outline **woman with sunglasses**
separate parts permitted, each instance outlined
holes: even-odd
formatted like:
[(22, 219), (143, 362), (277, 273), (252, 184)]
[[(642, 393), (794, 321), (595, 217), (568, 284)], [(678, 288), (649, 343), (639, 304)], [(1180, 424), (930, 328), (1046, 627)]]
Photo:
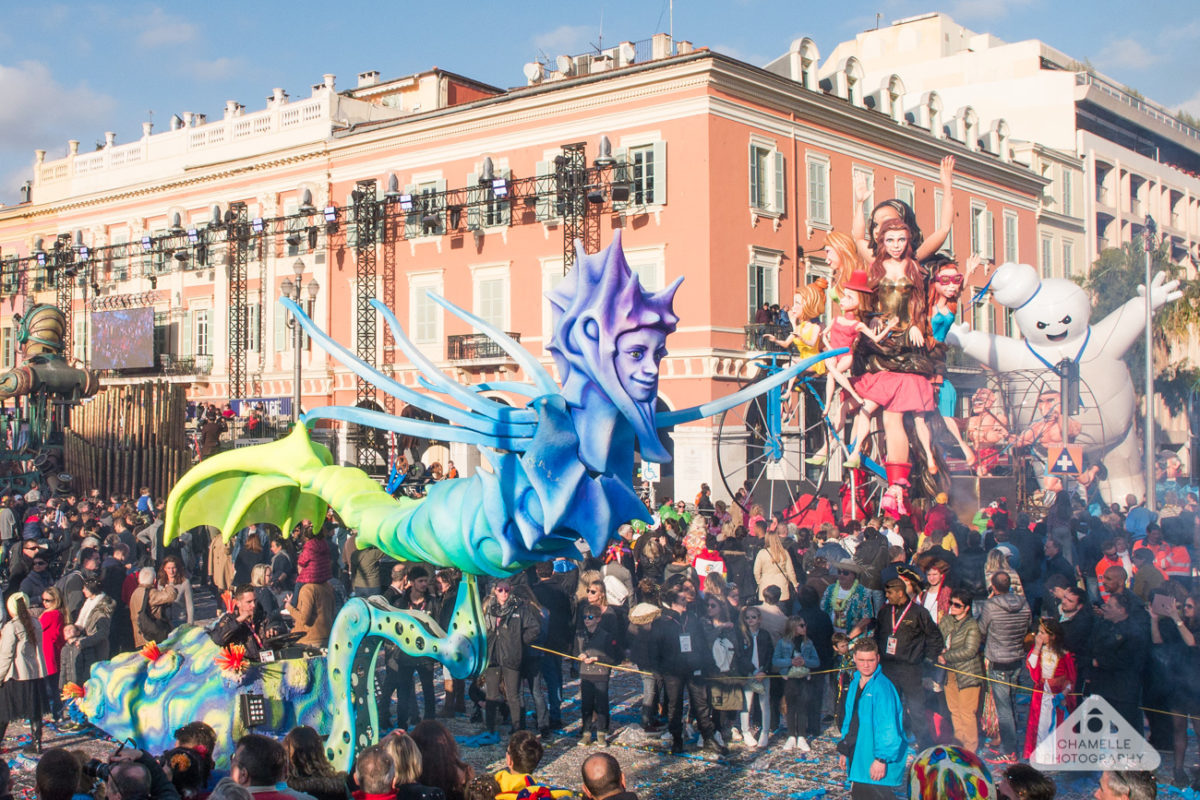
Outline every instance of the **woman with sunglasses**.
[(742, 734), (737, 725), (737, 718), (743, 707), (742, 682), (725, 680), (723, 676), (746, 675), (747, 666), (742, 663), (741, 656), (744, 649), (741, 641), (740, 630), (734, 625), (732, 611), (723, 597), (705, 593), (702, 620), (706, 646), (712, 654), (715, 671), (708, 682), (710, 704), (713, 710), (713, 722), (717, 729), (728, 742), (742, 742)]
[(959, 589), (951, 592), (947, 612), (937, 624), (946, 646), (936, 662), (946, 668), (942, 678), (945, 688), (945, 700), (950, 712), (955, 741), (970, 752), (977, 752), (979, 745), (978, 710), (982, 684), (983, 664), (980, 652), (982, 637), (978, 623), (971, 614), (972, 599), (969, 592)]
[(612, 665), (621, 659), (615, 634), (602, 624), (602, 610), (598, 605), (588, 604), (581, 608), (582, 629), (577, 633), (576, 646), (580, 661), (581, 736), (578, 746), (591, 746), (594, 732), (599, 747), (606, 747), (610, 719), (609, 682)]
[(46, 672), (45, 683), (45, 694), (53, 717), (57, 718), (62, 705), (59, 689), (59, 667), (62, 649), (65, 642), (64, 629), (67, 622), (64, 613), (63, 596), (57, 587), (51, 587), (43, 591), (42, 598), (43, 612), (37, 617), (42, 633), (42, 650)]
[(13, 548), (10, 552), (9, 574), (8, 593), (17, 591), (25, 577), (33, 571), (33, 563), (40, 549), (38, 542), (33, 539), (26, 539), (22, 543), (20, 548)]
[(1030, 704), (1024, 748), (1024, 759), (1028, 760), (1039, 743), (1056, 729), (1074, 709), (1076, 702), (1073, 693), (1078, 685), (1077, 672), (1073, 655), (1064, 648), (1064, 632), (1060, 623), (1052, 618), (1041, 618), (1034, 645), (1025, 662), (1034, 686), (1034, 692)]
[(820, 661), (814, 644), (807, 636), (807, 624), (803, 617), (793, 616), (788, 621), (784, 634), (776, 644), (771, 663), (777, 673), (785, 677), (784, 696), (787, 704), (786, 717), (788, 736), (783, 746), (786, 751), (797, 749), (806, 753), (812, 750), (801, 732), (808, 720), (808, 704), (815, 702), (823, 702), (821, 698), (812, 698), (810, 671), (819, 667)]
[[(966, 262), (966, 274), (960, 272), (956, 263), (947, 256), (935, 256), (924, 264), (930, 270), (929, 293), (928, 301), (930, 312), (929, 322), (932, 336), (939, 345), (935, 350), (944, 355), (944, 341), (957, 316), (959, 302), (964, 286), (978, 269), (986, 263), (978, 254), (972, 254)], [(974, 466), (977, 457), (964, 439), (956, 421), (957, 394), (954, 386), (941, 375), (935, 378), (935, 385), (939, 387), (938, 410), (951, 434), (961, 448), (968, 466)]]
[(540, 617), (523, 598), (514, 594), (512, 583), (505, 578), (494, 582), (491, 593), (483, 607), (487, 628), (487, 666), (483, 675), (486, 692), (486, 725), (488, 733), (495, 734), (497, 717), (501, 703), (506, 700), (513, 730), (518, 730), (522, 721), (521, 688), (521, 669), (527, 647), (536, 641), (540, 633)]
[[(770, 633), (761, 627), (762, 616), (758, 606), (749, 606), (740, 611), (742, 649), (741, 660), (747, 670), (746, 674), (754, 677), (743, 686), (744, 709), (740, 715), (742, 737), (746, 748), (764, 747), (768, 745), (770, 730), (770, 674), (774, 648), (774, 643)], [(761, 718), (760, 733), (756, 739), (751, 729), (751, 714), (756, 704)]]

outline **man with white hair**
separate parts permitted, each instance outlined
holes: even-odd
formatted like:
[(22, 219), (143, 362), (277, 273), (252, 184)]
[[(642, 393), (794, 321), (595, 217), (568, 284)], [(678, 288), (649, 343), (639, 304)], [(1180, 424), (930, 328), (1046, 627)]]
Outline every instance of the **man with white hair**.
[(1157, 782), (1153, 772), (1139, 771), (1103, 771), (1098, 787), (1093, 796), (1097, 800), (1154, 800), (1157, 796)]
[[(156, 574), (154, 568), (146, 566), (138, 571), (138, 585), (131, 597), (129, 606), (135, 647), (140, 648), (150, 641), (160, 641), (162, 637), (155, 635), (146, 627), (154, 621), (166, 622), (166, 630), (170, 628), (169, 609), (178, 597), (176, 588), (168, 583), (160, 587), (156, 586)], [(148, 613), (150, 620), (145, 619)]]

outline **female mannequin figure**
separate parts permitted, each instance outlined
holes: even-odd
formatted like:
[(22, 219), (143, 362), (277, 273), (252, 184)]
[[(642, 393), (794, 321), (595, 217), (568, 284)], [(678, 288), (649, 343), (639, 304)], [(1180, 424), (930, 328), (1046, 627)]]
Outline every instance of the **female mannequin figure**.
[[(955, 322), (959, 302), (964, 285), (985, 262), (978, 254), (972, 254), (967, 260), (965, 277), (959, 270), (956, 263), (947, 257), (937, 256), (925, 265), (930, 269), (929, 302), (931, 334), (937, 343), (943, 343), (951, 325)], [(953, 385), (940, 376), (938, 398), (938, 412), (945, 422), (948, 429), (962, 450), (968, 466), (974, 466), (976, 459), (975, 453), (963, 438), (956, 419), (957, 393)]]
[(856, 344), (854, 388), (865, 400), (851, 432), (855, 447), (845, 466), (856, 467), (861, 463), (859, 450), (868, 431), (870, 417), (882, 410), (889, 484), (907, 483), (910, 466), (908, 437), (904, 427), (904, 413), (914, 412), (914, 426), (929, 463), (934, 461), (924, 414), (936, 409), (930, 377), (936, 371), (927, 349), (927, 338), (932, 342), (928, 324), (928, 298), (925, 278), (912, 254), (909, 228), (899, 220), (889, 219), (880, 226), (877, 236), (877, 255), (868, 272), (868, 281), (874, 288), (873, 304), (881, 325), (894, 321), (896, 327), (876, 345), (868, 339), (860, 338)]
[(852, 233), (862, 258), (869, 261), (878, 254), (877, 235), (879, 226), (889, 219), (898, 219), (905, 223), (911, 231), (913, 253), (918, 262), (923, 262), (941, 248), (949, 234), (953, 216), (952, 178), (955, 161), (954, 156), (945, 156), (940, 163), (939, 174), (942, 193), (940, 217), (943, 223), (927, 239), (923, 239), (917, 225), (913, 209), (904, 201), (894, 198), (879, 203), (871, 212), (869, 225), (865, 227), (861, 207), (870, 197), (873, 190), (871, 182), (865, 175), (858, 173), (854, 176), (853, 195), (854, 201)]

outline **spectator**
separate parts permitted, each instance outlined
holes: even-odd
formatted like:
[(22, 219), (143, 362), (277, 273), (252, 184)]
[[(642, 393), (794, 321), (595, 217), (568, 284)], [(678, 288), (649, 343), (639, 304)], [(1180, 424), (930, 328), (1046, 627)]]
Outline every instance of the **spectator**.
[(770, 633), (775, 641), (782, 636), (786, 627), (788, 617), (780, 605), (782, 592), (778, 586), (769, 586), (764, 589), (762, 601), (758, 607), (762, 616), (761, 626)]
[(846, 634), (851, 639), (857, 639), (869, 626), (875, 613), (868, 591), (858, 580), (863, 567), (852, 559), (836, 562), (837, 581), (826, 589), (820, 606), (830, 617), (835, 632)]
[(492, 594), (485, 603), (483, 610), (487, 627), (487, 666), (484, 673), (487, 700), (486, 711), (486, 725), (488, 733), (494, 733), (500, 704), (506, 699), (510, 715), (510, 722), (514, 731), (520, 727), (522, 720), (520, 683), (525, 648), (536, 640), (540, 631), (540, 620), (524, 599), (514, 594), (511, 580), (501, 579), (494, 584)]
[(1062, 723), (1075, 706), (1074, 693), (1078, 686), (1074, 657), (1064, 646), (1064, 633), (1061, 625), (1053, 619), (1044, 618), (1040, 621), (1033, 648), (1025, 661), (1034, 687), (1027, 724), (1023, 758), (1029, 760), (1038, 744)]
[(983, 665), (980, 653), (982, 638), (978, 624), (971, 614), (971, 597), (968, 591), (957, 589), (951, 593), (947, 612), (938, 625), (946, 647), (936, 661), (948, 668), (944, 673), (945, 698), (951, 717), (955, 742), (975, 754), (979, 748), (978, 708), (982, 684)]
[(286, 609), (294, 621), (293, 630), (304, 634), (296, 643), (312, 648), (325, 648), (328, 644), (329, 637), (335, 617), (335, 594), (331, 585), (327, 582), (305, 583), (297, 590), (295, 606), (289, 603)]
[(204, 459), (216, 454), (220, 450), (220, 438), (227, 430), (227, 423), (219, 416), (215, 410), (210, 410), (206, 415), (205, 420), (199, 428), (199, 436), (200, 458)]
[(1027, 764), (1017, 763), (1005, 768), (997, 785), (997, 796), (999, 800), (1054, 800), (1056, 793), (1056, 785), (1051, 779)]
[(811, 749), (804, 735), (807, 731), (807, 718), (809, 705), (813, 703), (820, 704), (821, 698), (812, 697), (811, 671), (820, 667), (820, 660), (815, 647), (807, 635), (807, 624), (803, 617), (791, 617), (783, 637), (776, 642), (772, 660), (773, 671), (785, 678), (784, 692), (787, 704), (787, 720), (788, 736), (782, 748), (786, 751), (797, 749), (807, 754)]
[(494, 800), (500, 792), (499, 784), (492, 775), (481, 775), (472, 779), (468, 784), (465, 790), (465, 796), (466, 800)]
[(896, 688), (880, 668), (879, 645), (871, 638), (863, 638), (855, 645), (854, 658), (856, 670), (852, 677), (846, 700), (847, 710), (840, 730), (841, 738), (836, 744), (840, 765), (847, 773), (855, 800), (893, 800), (896, 788), (902, 784), (906, 764), (907, 746), (903, 730), (901, 700)]
[(679, 589), (667, 589), (663, 596), (666, 607), (662, 615), (654, 623), (654, 647), (659, 659), (659, 671), (663, 676), (669, 709), (669, 731), (672, 737), (672, 753), (683, 753), (683, 696), (686, 691), (706, 748), (724, 756), (727, 752), (725, 746), (714, 739), (715, 729), (705, 687), (698, 677), (713, 670), (711, 651), (705, 652), (703, 627), (700, 619), (688, 609), (688, 600)]
[(627, 790), (625, 779), (618, 761), (608, 753), (596, 753), (585, 759), (581, 768), (584, 797), (590, 800), (638, 800), (637, 795)]
[(392, 760), (385, 747), (378, 745), (365, 748), (359, 752), (355, 761), (354, 778), (360, 789), (353, 793), (354, 800), (395, 800), (394, 784), (395, 768)]
[(238, 587), (232, 592), (233, 609), (219, 617), (209, 630), (209, 635), (215, 644), (222, 648), (236, 643), (245, 647), (247, 657), (252, 660), (258, 660), (266, 633), (265, 629), (266, 621), (264, 613), (258, 605), (254, 588), (247, 584)]
[(271, 581), (270, 585), (273, 590), (281, 594), (285, 594), (293, 590), (295, 578), (295, 571), (291, 557), (282, 538), (277, 535), (271, 537), (269, 544), (271, 555), (270, 565)]
[(620, 661), (616, 636), (612, 630), (601, 625), (601, 611), (598, 606), (588, 605), (583, 608), (583, 628), (577, 636), (576, 651), (580, 658), (581, 734), (579, 746), (591, 746), (594, 733), (600, 747), (606, 747), (609, 724), (609, 704), (608, 685), (611, 672), (610, 665)]
[(764, 591), (767, 586), (772, 585), (779, 587), (781, 600), (786, 603), (794, 596), (797, 581), (793, 563), (781, 540), (779, 533), (767, 533), (765, 546), (756, 555), (754, 563), (754, 575), (760, 598), (765, 599)]
[(882, 651), (881, 666), (889, 681), (899, 692), (904, 701), (904, 714), (919, 748), (926, 746), (930, 739), (926, 714), (925, 692), (922, 683), (925, 662), (933, 662), (944, 649), (941, 634), (927, 610), (910, 598), (904, 576), (919, 582), (919, 576), (908, 565), (902, 565), (899, 570), (900, 577), (890, 579), (884, 584), (888, 605), (881, 609), (876, 619), (876, 635), (878, 650)]
[(265, 617), (269, 620), (277, 619), (280, 615), (280, 609), (279, 600), (275, 593), (270, 587), (272, 576), (271, 565), (264, 563), (259, 563), (252, 568), (250, 578), (250, 584), (254, 589), (256, 600)]
[(925, 567), (925, 577), (928, 587), (918, 596), (918, 600), (930, 614), (935, 623), (939, 623), (944, 615), (948, 612), (951, 594), (951, 588), (945, 578), (950, 569), (948, 563), (940, 559), (936, 559), (929, 562)]
[(32, 598), (36, 597), (38, 602), (29, 604), (40, 609), (42, 593), (54, 585), (54, 578), (49, 569), (50, 555), (48, 550), (40, 549), (32, 560), (32, 571), (27, 574), (21, 582), (19, 591), (27, 597)]
[(58, 676), (62, 648), (65, 643), (64, 630), (66, 622), (62, 607), (62, 595), (56, 587), (51, 587), (43, 593), (43, 611), (38, 619), (42, 638), (42, 653), (45, 665), (44, 694), (53, 718), (57, 719), (61, 704)]
[(498, 771), (494, 776), (500, 788), (497, 800), (515, 800), (519, 797), (543, 797), (548, 795), (553, 798), (573, 796), (569, 790), (553, 789), (543, 785), (533, 777), (533, 773), (541, 762), (544, 752), (544, 745), (529, 731), (518, 731), (511, 736), (507, 744), (505, 757), (506, 769)]
[(0, 705), (0, 741), (2, 741), (9, 723), (15, 720), (29, 720), (32, 739), (31, 750), (41, 753), (43, 704), (45, 666), (42, 650), (42, 631), (34, 621), (29, 611), (27, 598), (21, 593), (15, 593), (8, 598), (5, 604), (9, 619), (0, 630)]
[(1143, 630), (1138, 621), (1131, 618), (1132, 603), (1130, 592), (1113, 592), (1100, 610), (1100, 619), (1095, 626), (1093, 636), (1092, 662), (1089, 677), (1091, 691), (1103, 697), (1121, 714), (1140, 735), (1143, 729), (1142, 713), (1139, 708), (1142, 672), (1148, 652), (1149, 632)]
[(160, 761), (164, 772), (183, 800), (205, 800), (208, 796), (207, 787), (210, 776), (207, 760), (198, 753), (188, 748), (177, 747), (162, 754)]
[(1028, 632), (1031, 620), (1031, 612), (1024, 597), (1011, 591), (1011, 575), (1006, 571), (997, 571), (990, 578), (991, 594), (984, 606), (980, 621), (980, 629), (985, 641), (985, 655), (988, 661), (987, 672), (997, 710), (1001, 747), (987, 755), (987, 760), (992, 763), (1006, 764), (1015, 762), (1017, 745), (1015, 700), (1010, 683), (1016, 685), (1025, 653), (1024, 638)]
[(395, 772), (393, 782), (393, 787), (397, 800), (444, 800), (445, 795), (441, 789), (425, 786), (419, 783), (422, 770), (422, 759), (421, 752), (412, 738), (401, 730), (386, 736), (382, 743), (392, 759)]
[(1091, 639), (1095, 617), (1088, 605), (1086, 592), (1076, 586), (1069, 586), (1058, 592), (1059, 600), (1059, 620), (1064, 632), (1063, 647), (1071, 653), (1076, 664), (1079, 684), (1081, 688), (1087, 676), (1087, 669), (1090, 664)]
[(1148, 603), (1151, 595), (1167, 583), (1167, 578), (1155, 564), (1154, 553), (1147, 548), (1133, 550), (1132, 559), (1134, 570), (1131, 591), (1144, 604)]
[(1151, 684), (1166, 701), (1165, 709), (1172, 712), (1172, 747), (1174, 759), (1173, 783), (1182, 788), (1191, 783), (1184, 769), (1188, 741), (1187, 728), (1190, 721), (1194, 728), (1200, 728), (1200, 673), (1197, 669), (1197, 642), (1200, 637), (1200, 623), (1196, 611), (1196, 596), (1186, 596), (1182, 604), (1176, 599), (1174, 612), (1167, 620), (1150, 608), (1152, 655)]
[(1098, 800), (1154, 800), (1157, 796), (1157, 783), (1154, 773), (1142, 771), (1104, 771), (1101, 775), (1098, 788), (1094, 796)]
[(206, 723), (197, 721), (188, 723), (173, 732), (176, 747), (186, 748), (198, 754), (204, 762), (209, 776), (209, 783), (213, 786), (227, 775), (217, 771), (214, 757), (217, 741), (215, 730)]
[[(336, 771), (326, 757), (324, 739), (310, 726), (298, 726), (290, 731), (282, 741), (287, 761), (286, 774), (288, 787), (296, 791), (308, 794), (319, 800), (349, 800), (350, 796), (346, 773)], [(361, 787), (363, 781), (357, 781)], [(374, 793), (366, 790), (369, 795)]]
[(195, 616), (193, 598), (193, 588), (181, 559), (175, 555), (169, 555), (164, 558), (158, 574), (158, 587), (161, 591), (169, 586), (174, 588), (177, 597), (168, 610), (172, 628), (185, 623), (190, 624), (194, 622)]
[(421, 784), (429, 787), (440, 788), (445, 794), (446, 800), (464, 800), (464, 791), (467, 784), (474, 776), (472, 769), (460, 759), (457, 745), (454, 738), (442, 723), (435, 720), (426, 720), (417, 725), (409, 734), (420, 750), (422, 761)]
[(133, 631), (134, 647), (140, 648), (150, 641), (160, 642), (167, 637), (162, 631), (169, 632), (171, 628), (170, 609), (178, 597), (178, 592), (172, 584), (166, 584), (160, 588), (156, 586), (156, 573), (152, 567), (143, 567), (138, 573), (138, 586), (131, 597), (129, 607)]
[[(741, 712), (741, 727), (743, 740), (747, 748), (767, 747), (770, 734), (770, 710), (768, 686), (775, 646), (771, 634), (761, 627), (761, 612), (757, 606), (747, 606), (741, 610), (742, 635), (741, 640), (744, 650), (741, 660), (748, 667), (748, 674), (753, 677), (743, 690), (744, 706), (747, 710)], [(759, 735), (755, 737), (751, 730), (751, 719), (755, 704), (758, 708), (761, 722)]]
[(84, 586), (85, 601), (74, 624), (64, 628), (65, 643), (60, 654), (60, 686), (70, 681), (82, 685), (88, 679), (91, 665), (107, 660), (110, 654), (109, 643), (112, 616), (115, 606), (114, 601), (103, 593), (100, 581), (87, 581)]
[(73, 754), (64, 748), (56, 747), (45, 751), (38, 760), (35, 771), (35, 783), (36, 793), (39, 800), (71, 800), (75, 796), (82, 772), (80, 763)]
[(286, 777), (287, 761), (284, 746), (272, 738), (258, 734), (247, 734), (240, 739), (232, 756), (230, 777), (238, 784), (250, 790), (256, 800), (316, 800), (311, 795), (288, 788), (280, 788)]
[(325, 583), (333, 577), (332, 566), (332, 555), (328, 542), (320, 531), (314, 533), (304, 543), (297, 561), (298, 574), (296, 579), (297, 583)]
[[(394, 659), (398, 668), (399, 708), (398, 719), (401, 727), (417, 724), (422, 718), (417, 709), (415, 685), (413, 678), (414, 670), (421, 684), (424, 706), (424, 719), (433, 719), (436, 715), (436, 702), (434, 684), (434, 663), (429, 659), (414, 659), (399, 653)], [(407, 567), (405, 578), (405, 589), (391, 601), (396, 608), (425, 612), (435, 619), (439, 616), (438, 602), (430, 590), (430, 576), (427, 568), (419, 563)]]
[[(541, 644), (548, 649), (561, 653), (567, 652), (573, 643), (573, 631), (570, 598), (555, 579), (553, 563), (542, 561), (535, 566), (536, 581), (531, 588), (534, 598), (547, 617), (546, 639)], [(559, 654), (542, 652), (540, 665), (547, 696), (549, 727), (556, 730), (562, 727), (561, 705), (563, 659)], [(634, 615), (641, 606), (634, 606), (630, 611), (631, 623)]]

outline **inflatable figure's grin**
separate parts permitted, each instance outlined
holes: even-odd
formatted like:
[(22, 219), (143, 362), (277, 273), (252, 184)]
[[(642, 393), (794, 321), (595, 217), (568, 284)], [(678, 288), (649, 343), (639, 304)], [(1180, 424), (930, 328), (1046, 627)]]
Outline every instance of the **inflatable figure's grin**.
[(1046, 338), (1051, 342), (1059, 342), (1065, 340), (1069, 334), (1069, 330), (1064, 330), (1060, 333), (1056, 334), (1047, 334)]

